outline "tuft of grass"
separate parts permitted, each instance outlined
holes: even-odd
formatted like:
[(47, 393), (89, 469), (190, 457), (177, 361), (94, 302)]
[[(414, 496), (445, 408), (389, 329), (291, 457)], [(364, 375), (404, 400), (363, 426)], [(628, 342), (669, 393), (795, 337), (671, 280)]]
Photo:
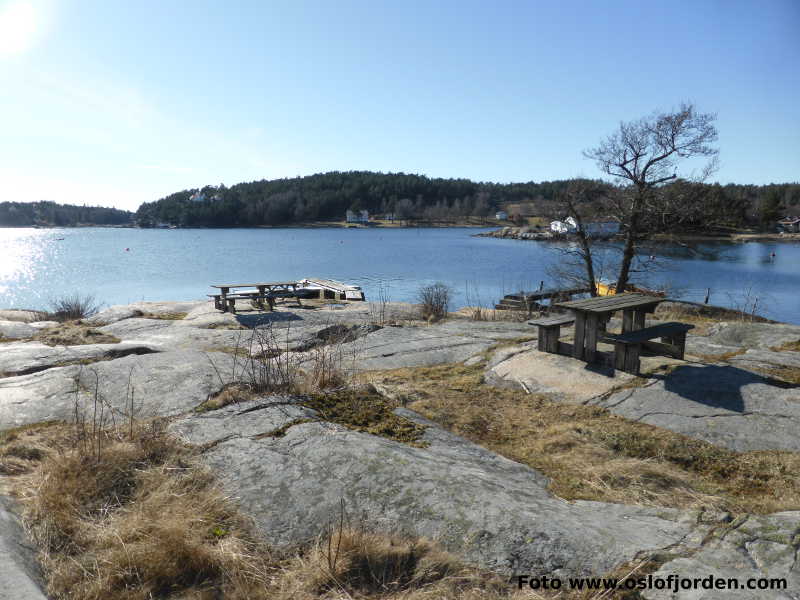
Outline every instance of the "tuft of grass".
[(737, 453), (660, 428), (627, 420), (599, 407), (557, 403), (542, 395), (526, 394), (523, 390), (496, 388), (483, 383), (483, 365), (451, 365), (377, 372), (367, 375), (383, 388), (412, 399), (407, 406), (453, 432), (509, 458), (537, 469), (551, 478), (550, 491), (563, 498), (682, 508), (710, 508), (735, 512), (769, 513), (800, 508), (800, 453), (771, 451)]
[(218, 392), (209, 396), (206, 400), (195, 408), (195, 412), (201, 413), (219, 409), (231, 404), (245, 402), (253, 399), (255, 395), (249, 385), (239, 382), (226, 385)]
[(452, 290), (444, 283), (439, 282), (432, 284), (423, 286), (419, 289), (417, 294), (421, 312), (422, 319), (431, 322), (438, 321), (446, 317), (452, 297)]
[(61, 322), (73, 321), (87, 318), (99, 312), (100, 306), (93, 295), (84, 295), (76, 293), (69, 296), (65, 296), (54, 300), (50, 303), (50, 312), (44, 313), (48, 318), (39, 320), (53, 320)]
[(50, 346), (57, 346), (62, 345), (67, 346), (93, 344), (112, 344), (121, 342), (114, 336), (102, 332), (80, 321), (70, 321), (48, 328), (42, 330), (32, 338)]

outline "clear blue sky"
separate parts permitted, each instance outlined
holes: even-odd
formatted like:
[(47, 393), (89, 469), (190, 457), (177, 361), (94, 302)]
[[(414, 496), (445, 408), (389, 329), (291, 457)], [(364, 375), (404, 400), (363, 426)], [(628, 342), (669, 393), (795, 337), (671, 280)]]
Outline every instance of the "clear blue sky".
[(702, 112), (717, 112), (721, 168), (714, 177), (721, 182), (762, 183), (800, 180), (800, 0), (643, 2), (615, 1), (302, 1), (0, 0), (0, 200), (37, 200), (112, 205), (130, 209), (181, 189), (335, 170), (399, 171), (499, 182), (541, 180), (601, 175), (580, 153), (614, 130), (619, 123), (692, 100)]

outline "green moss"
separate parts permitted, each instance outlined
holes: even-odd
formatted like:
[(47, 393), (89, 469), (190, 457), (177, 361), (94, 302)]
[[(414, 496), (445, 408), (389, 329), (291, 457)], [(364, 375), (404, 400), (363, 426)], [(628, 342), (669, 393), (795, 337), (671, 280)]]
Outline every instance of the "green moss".
[(368, 433), (419, 447), (426, 447), (426, 443), (420, 440), (426, 428), (393, 413), (394, 404), (374, 391), (364, 389), (340, 391), (326, 394), (313, 394), (301, 403), (318, 412), (322, 420), (339, 424), (351, 429)]

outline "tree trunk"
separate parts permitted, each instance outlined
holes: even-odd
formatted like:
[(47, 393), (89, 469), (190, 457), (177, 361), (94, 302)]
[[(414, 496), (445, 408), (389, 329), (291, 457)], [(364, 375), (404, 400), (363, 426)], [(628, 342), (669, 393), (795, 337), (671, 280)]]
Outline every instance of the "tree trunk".
[(645, 190), (640, 187), (634, 200), (629, 220), (629, 226), (625, 242), (622, 261), (616, 287), (616, 294), (624, 293), (628, 284), (630, 270), (633, 259), (635, 255), (635, 243), (638, 232), (638, 223), (644, 198)]
[(633, 231), (629, 231), (627, 236), (623, 253), (623, 257), (621, 265), (620, 272), (616, 286), (616, 293), (620, 294), (625, 292), (628, 283), (630, 267), (635, 253), (635, 247)]
[(593, 265), (593, 258), (590, 246), (584, 231), (581, 229), (578, 234), (582, 249), (582, 257), (585, 263), (587, 274), (587, 281), (590, 288), (590, 294), (593, 298), (597, 296), (597, 291), (595, 275)]

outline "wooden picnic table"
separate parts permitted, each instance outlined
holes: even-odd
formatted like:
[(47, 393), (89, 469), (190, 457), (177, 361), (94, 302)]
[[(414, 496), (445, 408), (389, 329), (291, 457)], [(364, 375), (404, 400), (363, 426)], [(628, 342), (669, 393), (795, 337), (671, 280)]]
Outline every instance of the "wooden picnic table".
[(598, 338), (601, 331), (605, 331), (606, 324), (614, 312), (623, 310), (622, 333), (627, 333), (645, 328), (645, 317), (647, 313), (652, 313), (658, 304), (662, 302), (664, 298), (637, 293), (625, 293), (620, 295), (597, 297), (558, 303), (554, 305), (571, 310), (575, 317), (573, 353), (573, 357), (588, 362), (594, 362), (596, 355)]
[[(240, 288), (256, 288), (258, 291), (258, 296), (263, 299), (270, 293), (283, 291), (284, 292), (295, 292), (299, 284), (295, 281), (289, 282), (267, 282), (247, 284), (227, 284), (211, 285), (210, 287), (220, 289), (220, 299), (219, 303), (224, 311), (228, 311), (228, 302), (227, 297), (231, 289)], [(263, 300), (260, 305), (263, 309)], [(272, 306), (272, 302), (270, 302), (270, 309)]]

